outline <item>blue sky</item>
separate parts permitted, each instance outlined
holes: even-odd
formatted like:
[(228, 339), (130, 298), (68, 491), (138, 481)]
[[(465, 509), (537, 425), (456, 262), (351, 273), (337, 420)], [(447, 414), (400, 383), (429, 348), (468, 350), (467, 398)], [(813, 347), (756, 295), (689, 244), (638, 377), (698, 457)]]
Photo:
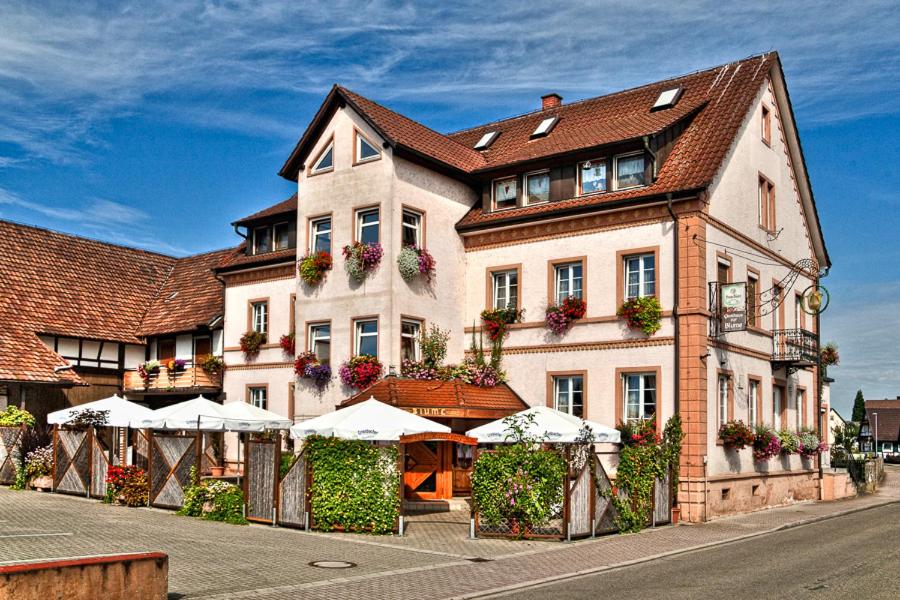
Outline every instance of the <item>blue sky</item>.
[(0, 217), (178, 255), (235, 244), (229, 222), (290, 195), (292, 186), (275, 175), (330, 86), (336, 81), (440, 130), (449, 131), (536, 108), (541, 94), (556, 90), (568, 101), (593, 96), (777, 49), (781, 53), (827, 242), (835, 267), (824, 283), (833, 293), (832, 305), (824, 316), (824, 337), (840, 344), (842, 365), (834, 369), (833, 405), (845, 412), (858, 386), (871, 398), (900, 396), (900, 247), (895, 240), (900, 224), (900, 118), (900, 23), (894, 2), (722, 2), (649, 0), (633, 3), (484, 2), (424, 3), (309, 1), (50, 2), (7, 0), (0, 5)]

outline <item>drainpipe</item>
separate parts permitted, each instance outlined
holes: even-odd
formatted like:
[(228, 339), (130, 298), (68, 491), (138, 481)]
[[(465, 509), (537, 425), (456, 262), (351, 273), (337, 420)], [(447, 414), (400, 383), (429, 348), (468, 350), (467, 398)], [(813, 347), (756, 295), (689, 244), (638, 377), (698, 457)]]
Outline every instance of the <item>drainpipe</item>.
[(680, 338), (679, 301), (679, 280), (680, 274), (679, 269), (680, 265), (679, 260), (679, 242), (678, 238), (679, 232), (678, 219), (672, 207), (672, 193), (667, 193), (667, 209), (672, 219), (673, 227), (673, 312), (675, 353), (674, 360), (674, 411), (676, 415), (679, 411), (680, 407), (680, 348), (679, 344)]
[[(642, 139), (644, 146), (645, 151), (652, 157), (652, 173), (651, 175), (652, 181), (656, 181), (657, 177), (658, 170), (657, 159), (656, 153), (650, 148), (650, 140), (649, 136), (643, 136)], [(671, 206), (671, 194), (667, 194)], [(671, 213), (671, 208), (669, 209)]]

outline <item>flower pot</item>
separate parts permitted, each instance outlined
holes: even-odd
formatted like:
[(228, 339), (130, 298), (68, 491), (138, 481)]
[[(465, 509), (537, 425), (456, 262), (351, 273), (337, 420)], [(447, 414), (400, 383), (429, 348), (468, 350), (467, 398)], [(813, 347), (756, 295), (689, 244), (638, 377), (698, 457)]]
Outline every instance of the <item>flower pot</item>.
[(224, 475), (225, 468), (222, 466), (215, 466), (211, 467), (211, 475), (214, 477), (220, 477)]
[(681, 511), (680, 507), (671, 507), (671, 524), (675, 525), (679, 523)]
[(32, 489), (39, 490), (48, 490), (52, 489), (53, 481), (52, 477), (48, 475), (44, 475), (46, 476), (37, 477), (31, 480), (30, 486), (31, 484)]

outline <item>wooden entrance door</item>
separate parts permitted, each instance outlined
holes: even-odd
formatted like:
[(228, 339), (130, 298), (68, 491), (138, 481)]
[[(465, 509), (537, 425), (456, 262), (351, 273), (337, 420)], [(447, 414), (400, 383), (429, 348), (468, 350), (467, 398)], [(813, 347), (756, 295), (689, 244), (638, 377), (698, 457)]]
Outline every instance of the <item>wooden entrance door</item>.
[(404, 485), (405, 497), (410, 500), (428, 500), (447, 499), (452, 497), (452, 474), (450, 448), (452, 444), (441, 441), (425, 441), (411, 443), (406, 445), (404, 477)]
[(210, 337), (198, 337), (194, 339), (194, 364), (197, 365), (207, 356), (211, 354), (212, 350), (211, 339)]

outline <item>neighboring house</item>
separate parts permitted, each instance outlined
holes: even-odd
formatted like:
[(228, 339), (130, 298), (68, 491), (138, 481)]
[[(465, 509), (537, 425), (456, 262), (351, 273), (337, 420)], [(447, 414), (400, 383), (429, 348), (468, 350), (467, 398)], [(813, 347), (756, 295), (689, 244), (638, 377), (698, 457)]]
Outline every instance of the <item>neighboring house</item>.
[[(772, 53), (611, 95), (565, 104), (555, 93), (544, 96), (538, 111), (445, 136), (338, 85), (332, 89), (280, 172), (298, 185), (298, 227), (307, 233), (301, 255), (317, 245), (315, 231), (325, 227), (336, 267), (319, 286), (297, 285), (297, 350), (314, 349), (320, 327), (327, 327), (327, 357), (335, 367), (355, 354), (375, 354), (389, 370), (417, 352), (410, 339), (432, 323), (451, 333), (450, 362), (462, 360), (485, 308), (513, 307), (525, 310), (523, 322), (512, 326), (502, 354), (510, 388), (530, 405), (545, 404), (605, 423), (649, 417), (660, 424), (679, 411), (687, 434), (682, 461), (680, 500), (684, 517), (691, 520), (819, 495), (817, 466), (795, 456), (757, 465), (749, 451), (729, 452), (716, 442), (719, 425), (732, 418), (784, 428), (823, 427), (827, 408), (817, 396), (817, 320), (800, 309), (802, 293), (830, 266), (779, 59)], [(749, 291), (749, 329), (737, 333), (719, 334), (717, 284), (746, 281)], [(658, 297), (663, 309), (661, 329), (651, 336), (629, 329), (615, 314), (626, 298)], [(356, 240), (382, 243), (382, 265), (360, 285), (344, 273), (340, 248)], [(395, 265), (402, 246), (411, 243), (427, 248), (437, 261), (434, 282), (402, 280)], [(545, 308), (571, 294), (587, 300), (587, 314), (563, 336), (551, 335), (544, 323)], [(322, 414), (355, 392), (336, 381), (318, 395), (299, 383), (296, 414)], [(473, 419), (443, 419), (459, 433), (476, 424)]]
[[(0, 298), (0, 410), (10, 403), (28, 409), (41, 420), (48, 412), (122, 392), (124, 387), (154, 408), (169, 402), (174, 391), (190, 395), (200, 389), (181, 381), (159, 382), (149, 390), (134, 384), (134, 370), (147, 359), (181, 356), (190, 362), (204, 335), (209, 339), (209, 352), (216, 352), (216, 330), (221, 328), (222, 303), (221, 286), (208, 271), (220, 258), (216, 252), (181, 259), (0, 220), (0, 278), (4, 286)], [(163, 334), (173, 343), (156, 344), (156, 338)]]
[(900, 395), (895, 399), (873, 400), (865, 400), (865, 406), (867, 415), (872, 432), (876, 442), (876, 453), (887, 455), (900, 454)]
[(847, 423), (834, 407), (829, 409), (828, 425), (829, 439), (833, 439), (833, 432), (835, 427), (839, 426), (844, 427)]

